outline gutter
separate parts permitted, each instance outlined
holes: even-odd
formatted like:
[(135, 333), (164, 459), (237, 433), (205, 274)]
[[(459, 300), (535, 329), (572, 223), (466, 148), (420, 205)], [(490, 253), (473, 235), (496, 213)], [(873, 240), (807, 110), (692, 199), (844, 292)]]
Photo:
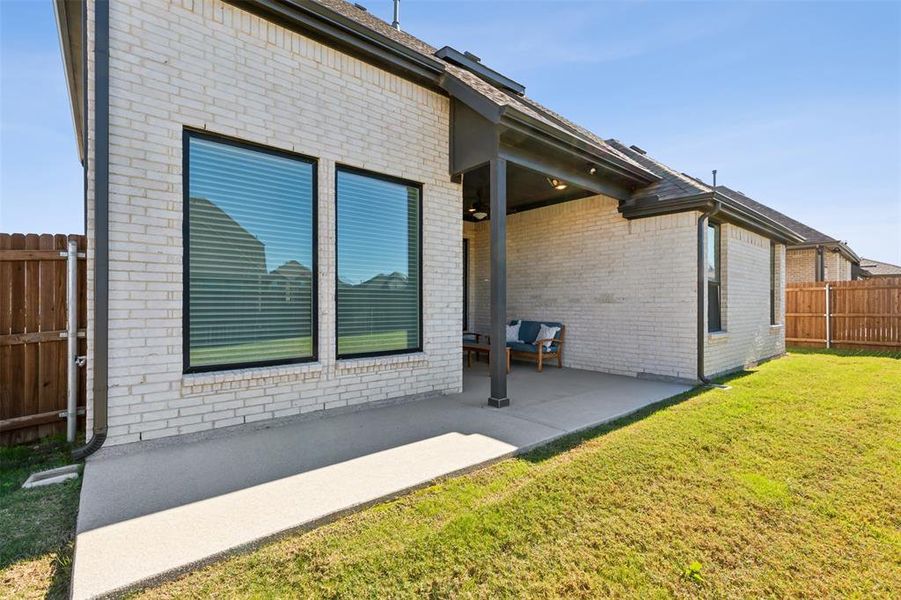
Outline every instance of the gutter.
[(400, 71), (417, 81), (438, 88), (438, 79), (444, 72), (444, 64), (441, 60), (424, 54), (388, 37), (377, 31), (312, 0), (224, 0), (242, 10), (251, 12), (289, 28), (300, 29), (320, 40), (328, 40), (350, 54), (391, 70)]
[(792, 244), (789, 249), (815, 249), (820, 247), (840, 253), (852, 263), (860, 263), (862, 259), (848, 246), (843, 242), (835, 240), (837, 241), (833, 241), (810, 243)]
[(804, 238), (792, 230), (761, 213), (745, 206), (718, 192), (706, 192), (687, 196), (660, 200), (653, 196), (620, 205), (619, 210), (623, 216), (629, 219), (663, 215), (694, 210), (706, 211), (716, 205), (726, 221), (731, 222), (786, 244), (791, 245), (803, 242)]
[[(93, 159), (94, 169), (94, 272), (93, 355), (92, 359), (93, 379), (93, 432), (86, 445), (72, 450), (74, 460), (81, 460), (97, 451), (106, 440), (108, 423), (108, 363), (109, 271), (109, 36), (109, 0), (96, 0), (94, 4), (95, 43), (94, 48), (94, 88), (95, 98)], [(85, 45), (87, 41), (86, 29), (83, 33)]]
[(553, 145), (566, 145), (571, 153), (581, 153), (582, 160), (597, 161), (599, 166), (619, 176), (641, 185), (648, 185), (661, 181), (661, 177), (642, 167), (633, 165), (621, 159), (612, 153), (584, 139), (579, 135), (569, 131), (570, 127), (559, 121), (556, 127), (550, 126), (544, 122), (525, 113), (512, 106), (505, 105), (501, 114), (502, 124), (512, 129), (525, 132), (532, 130), (540, 135)]
[(824, 247), (821, 245), (817, 245), (816, 250), (815, 281), (821, 282), (825, 280), (825, 264)]
[(707, 228), (709, 218), (717, 214), (721, 208), (720, 202), (715, 198), (715, 194), (710, 194), (712, 205), (702, 212), (698, 219), (697, 228), (697, 378), (703, 385), (709, 385), (713, 383), (705, 377), (705, 352), (707, 331), (706, 330), (705, 300), (707, 291), (707, 259), (706, 252), (707, 246), (706, 242)]

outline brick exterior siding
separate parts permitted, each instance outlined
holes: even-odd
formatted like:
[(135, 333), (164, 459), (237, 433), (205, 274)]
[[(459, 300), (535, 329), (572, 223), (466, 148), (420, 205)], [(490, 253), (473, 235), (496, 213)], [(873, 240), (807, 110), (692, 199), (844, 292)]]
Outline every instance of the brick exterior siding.
[[(462, 188), (448, 179), (449, 99), (218, 0), (116, 1), (110, 5), (110, 191), (109, 446), (366, 403), (461, 391)], [(318, 243), (319, 361), (310, 364), (182, 374), (183, 239), (182, 134), (189, 126), (318, 158)], [(618, 214), (615, 200), (599, 196), (509, 216), (508, 241), (509, 315), (516, 318), (561, 320), (567, 325), (566, 365), (629, 375), (649, 374), (684, 379), (695, 378), (696, 212), (628, 221)], [(423, 352), (409, 355), (338, 361), (335, 346), (335, 165), (341, 163), (423, 183)], [(708, 350), (709, 374), (782, 352), (782, 329), (768, 327), (768, 241), (727, 226), (725, 322), (729, 333)], [(470, 243), (470, 328), (488, 329), (488, 223), (465, 226)], [(88, 224), (88, 320), (93, 321), (94, 292), (93, 35), (93, 2), (88, 0)], [(93, 379), (94, 330), (88, 329), (88, 396)]]
[[(636, 376), (645, 374), (690, 380), (696, 378), (696, 229), (698, 213), (686, 213), (628, 221), (618, 213), (616, 200), (598, 196), (508, 216), (507, 243), (508, 319), (557, 320), (567, 324), (565, 366)], [(738, 368), (784, 352), (784, 329), (770, 326), (769, 303), (769, 240), (737, 227), (723, 225), (723, 316), (727, 333), (716, 336), (705, 353), (707, 375)], [(464, 236), (470, 239), (470, 322), (473, 331), (489, 331), (489, 223), (465, 223)], [(784, 247), (780, 246), (776, 258), (780, 288), (777, 292), (777, 315), (782, 315)]]
[[(817, 281), (817, 271), (816, 248), (801, 248), (795, 249), (789, 248), (787, 252), (787, 284), (793, 284)], [(833, 252), (827, 249), (824, 251), (825, 267), (825, 281), (850, 281), (852, 277), (852, 264), (847, 258), (838, 252)]]
[[(110, 232), (109, 445), (137, 441), (394, 398), (460, 392), (462, 384), (460, 359), (461, 301), (461, 186), (448, 180), (449, 99), (217, 0), (157, 2), (117, 0), (110, 5)], [(316, 157), (319, 171), (319, 362), (310, 364), (183, 375), (182, 370), (182, 195), (182, 131), (187, 126)], [(423, 352), (411, 355), (337, 361), (335, 355), (335, 245), (334, 172), (337, 162), (423, 183)], [(93, 221), (87, 232), (93, 238)]]
[(722, 332), (708, 334), (705, 350), (705, 374), (709, 377), (755, 363), (764, 359), (783, 354), (785, 350), (784, 333), (784, 268), (785, 246), (776, 246), (776, 325), (771, 324), (770, 313), (770, 239), (731, 224), (723, 224), (721, 228)]

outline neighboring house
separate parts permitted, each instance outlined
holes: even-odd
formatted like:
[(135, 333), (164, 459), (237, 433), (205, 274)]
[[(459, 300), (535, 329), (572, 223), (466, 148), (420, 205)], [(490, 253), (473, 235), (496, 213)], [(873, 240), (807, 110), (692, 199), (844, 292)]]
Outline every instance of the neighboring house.
[[(507, 319), (555, 320), (567, 324), (564, 366), (693, 382), (784, 353), (785, 245), (803, 242), (799, 234), (768, 215), (652, 160), (642, 150), (602, 139), (527, 98), (524, 86), (487, 67), (477, 57), (445, 47), (439, 50), (340, 0), (173, 0), (168, 2), (55, 0), (79, 146), (85, 160), (88, 251), (88, 418), (93, 435), (82, 455), (104, 444), (121, 444), (369, 403), (462, 391), (461, 331), (464, 320), (502, 344)], [(503, 361), (492, 361), (490, 405), (509, 404)], [(460, 239), (468, 239), (467, 264)]]
[(846, 243), (823, 233), (748, 197), (744, 194), (724, 186), (717, 186), (721, 192), (765, 215), (799, 234), (804, 238), (803, 242), (789, 245), (786, 252), (786, 276), (788, 284), (816, 281), (848, 281), (857, 278), (856, 274), (860, 264), (860, 258)]
[(860, 278), (883, 277), (901, 277), (901, 266), (896, 265), (871, 259), (860, 258)]

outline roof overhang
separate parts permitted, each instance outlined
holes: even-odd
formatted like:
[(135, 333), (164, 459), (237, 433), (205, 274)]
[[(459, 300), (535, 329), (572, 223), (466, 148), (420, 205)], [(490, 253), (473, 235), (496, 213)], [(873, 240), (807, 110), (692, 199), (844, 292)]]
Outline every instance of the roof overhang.
[(720, 220), (738, 225), (766, 237), (795, 247), (796, 244), (803, 243), (804, 239), (801, 235), (757, 211), (751, 209), (718, 192), (710, 192), (663, 200), (652, 197), (636, 201), (621, 203), (619, 210), (627, 219), (636, 219), (682, 212), (711, 210), (719, 204), (719, 211), (715, 217)]
[[(495, 149), (514, 139), (516, 143), (509, 143), (509, 154), (529, 155), (530, 167), (542, 169), (546, 161), (549, 166), (578, 165), (562, 176), (575, 178), (583, 166), (591, 165), (598, 173), (581, 183), (589, 183), (593, 180), (612, 179), (614, 186), (598, 185), (588, 189), (602, 189), (611, 194), (620, 189), (634, 190), (659, 180), (657, 176), (586, 140), (577, 134), (535, 118), (509, 106), (498, 104), (447, 72), (446, 63), (439, 58), (426, 55), (327, 7), (312, 0), (225, 0), (239, 8), (323, 42), (342, 51), (434, 90), (445, 93), (458, 100), (493, 126), (489, 136), (498, 141)], [(82, 146), (82, 64), (81, 31), (83, 2), (79, 0), (54, 0), (56, 9), (67, 79), (80, 150)], [(451, 164), (451, 175), (459, 174), (463, 170)], [(456, 140), (455, 144), (467, 143), (465, 138)], [(613, 196), (623, 200), (621, 192)]]
[(506, 76), (482, 64), (478, 58), (458, 51), (450, 46), (445, 46), (435, 53), (435, 56), (457, 65), (475, 74), (493, 85), (501, 87), (517, 95), (524, 95), (525, 91), (525, 86)]
[(494, 157), (502, 157), (535, 171), (552, 175), (576, 184), (588, 190), (622, 200), (628, 199), (630, 192), (660, 180), (657, 176), (579, 138), (508, 106), (500, 106), (447, 73), (442, 79), (442, 86), (454, 100), (451, 137), (451, 160), (450, 171), (454, 178), (467, 171), (481, 166)]
[[(576, 135), (533, 118), (508, 106), (501, 106), (446, 71), (446, 62), (437, 57), (427, 56), (319, 3), (309, 0), (226, 0), (232, 4), (315, 38), (361, 59), (411, 79), (418, 83), (443, 92), (459, 100), (499, 129), (499, 134), (503, 131), (513, 130), (526, 135), (551, 152), (563, 152), (582, 161), (596, 165), (598, 171), (627, 181), (629, 186), (640, 187), (658, 180), (655, 175), (623, 160), (615, 155), (589, 143)], [(451, 174), (460, 173), (452, 168)]]
[(324, 42), (360, 59), (395, 72), (433, 89), (438, 89), (438, 80), (446, 68), (441, 60), (424, 55), (354, 20), (311, 0), (225, 0), (241, 9), (251, 12), (293, 30), (300, 31), (313, 38)]
[(815, 242), (804, 242), (796, 244), (791, 244), (791, 249), (811, 249), (822, 248), (840, 253), (851, 262), (857, 264), (861, 263), (861, 259), (846, 243), (836, 240)]
[(83, 126), (84, 122), (84, 54), (82, 30), (84, 17), (83, 12), (84, 2), (80, 0), (53, 0), (53, 6), (58, 30), (61, 54), (76, 139), (77, 150), (80, 161), (84, 160)]

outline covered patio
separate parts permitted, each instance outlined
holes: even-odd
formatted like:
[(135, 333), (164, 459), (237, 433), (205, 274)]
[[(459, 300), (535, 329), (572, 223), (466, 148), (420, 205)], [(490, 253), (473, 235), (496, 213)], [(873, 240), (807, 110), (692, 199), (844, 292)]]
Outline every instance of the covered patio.
[(464, 371), (464, 393), (310, 418), (290, 419), (260, 427), (242, 426), (195, 438), (186, 437), (105, 449), (86, 462), (78, 521), (72, 597), (87, 598), (119, 590), (194, 567), (231, 551), (248, 547), (288, 531), (314, 527), (346, 513), (450, 475), (523, 452), (567, 434), (614, 420), (686, 390), (687, 386), (572, 369), (547, 369), (543, 374), (526, 367), (516, 368), (504, 381), (516, 402), (502, 412), (485, 407), (492, 380), (483, 361)]
[[(450, 79), (444, 82), (452, 96), (451, 177), (463, 184), (463, 220), (471, 222), (490, 221), (489, 328), (478, 332), (490, 338), (491, 355), (505, 358), (490, 361), (490, 385), (487, 396), (487, 404), (498, 409), (520, 400), (511, 394), (507, 384), (505, 328), (508, 318), (518, 317), (507, 313), (507, 215), (598, 195), (626, 203), (634, 191), (660, 181), (660, 177), (615, 151), (602, 140), (562, 118), (530, 106), (521, 85), (482, 65), (477, 58), (445, 48), (438, 55), (505, 90), (507, 95), (495, 93), (489, 102)], [(553, 247), (553, 226), (549, 223), (547, 243), (536, 246), (536, 258)], [(544, 315), (542, 319), (555, 320), (555, 315)]]

